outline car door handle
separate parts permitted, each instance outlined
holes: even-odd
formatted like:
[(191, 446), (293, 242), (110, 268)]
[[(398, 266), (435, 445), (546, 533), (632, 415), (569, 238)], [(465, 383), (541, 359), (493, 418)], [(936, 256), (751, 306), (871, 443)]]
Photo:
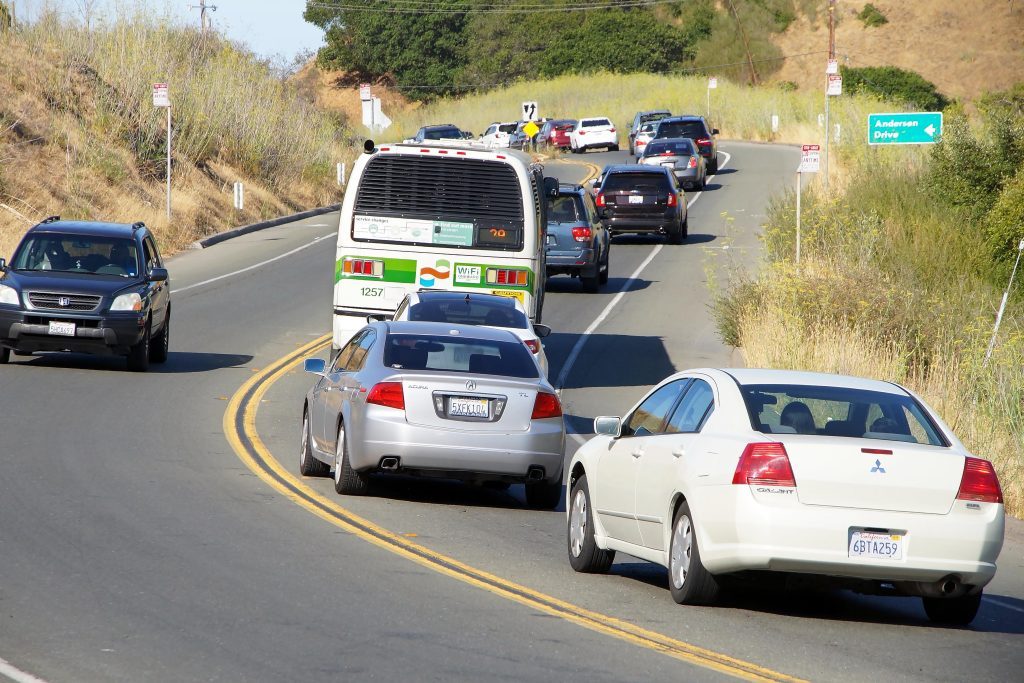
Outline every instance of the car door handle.
[(685, 449), (682, 447), (678, 447), (672, 450), (672, 455), (677, 458), (683, 457), (685, 454)]

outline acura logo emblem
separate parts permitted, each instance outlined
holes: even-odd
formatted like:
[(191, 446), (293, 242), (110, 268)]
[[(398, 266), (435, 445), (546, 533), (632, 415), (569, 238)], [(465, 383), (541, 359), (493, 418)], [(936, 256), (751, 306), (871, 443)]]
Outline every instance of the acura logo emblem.
[(62, 296), (63, 297), (59, 297), (58, 302), (60, 307), (66, 307), (70, 305), (70, 299), (71, 298)]
[(466, 386), (467, 390), (473, 391), (476, 390), (477, 386), (475, 381), (471, 380), (467, 381)]

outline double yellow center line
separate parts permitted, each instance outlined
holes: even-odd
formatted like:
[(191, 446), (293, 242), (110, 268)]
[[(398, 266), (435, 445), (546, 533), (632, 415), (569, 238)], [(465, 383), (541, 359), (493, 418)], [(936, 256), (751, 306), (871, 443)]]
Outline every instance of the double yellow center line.
[(318, 352), (330, 342), (331, 335), (325, 335), (284, 356), (250, 378), (230, 399), (222, 422), (226, 438), (241, 461), (258, 477), (280, 493), (310, 512), (365, 541), (432, 570), (547, 614), (562, 618), (590, 629), (670, 656), (683, 661), (746, 680), (756, 681), (793, 682), (802, 680), (727, 655), (693, 645), (612, 617), (585, 609), (486, 572), (434, 551), (385, 529), (337, 504), (306, 485), (301, 478), (286, 470), (265, 445), (256, 430), (256, 414), (262, 398), (274, 383), (287, 373), (300, 365), (305, 357)]

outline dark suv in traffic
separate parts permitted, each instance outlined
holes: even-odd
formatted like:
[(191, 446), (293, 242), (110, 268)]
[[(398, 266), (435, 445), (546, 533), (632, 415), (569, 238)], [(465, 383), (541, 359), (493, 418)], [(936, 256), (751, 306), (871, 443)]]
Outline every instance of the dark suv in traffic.
[(717, 141), (715, 137), (720, 131), (716, 128), (711, 128), (704, 117), (693, 115), (665, 117), (659, 121), (653, 139), (672, 138), (689, 138), (694, 140), (706, 162), (707, 174), (712, 175), (718, 172), (718, 158)]
[(682, 243), (688, 235), (688, 217), (685, 193), (672, 171), (665, 167), (637, 165), (612, 165), (605, 168), (602, 174), (595, 182), (596, 193), (595, 202), (605, 226), (612, 236), (625, 233), (653, 233), (666, 235), (672, 244)]
[(146, 371), (150, 362), (165, 362), (169, 350), (170, 290), (168, 275), (151, 233), (143, 223), (126, 224), (63, 220), (53, 216), (30, 229), (22, 239), (9, 264), (0, 258), (0, 363), (8, 362), (11, 352), (26, 355), (47, 350), (126, 355), (129, 370)]
[(580, 278), (584, 292), (595, 293), (608, 281), (610, 257), (610, 236), (602, 223), (592, 198), (582, 186), (561, 184), (557, 196), (548, 197), (546, 237), (546, 274), (550, 276), (564, 274)]

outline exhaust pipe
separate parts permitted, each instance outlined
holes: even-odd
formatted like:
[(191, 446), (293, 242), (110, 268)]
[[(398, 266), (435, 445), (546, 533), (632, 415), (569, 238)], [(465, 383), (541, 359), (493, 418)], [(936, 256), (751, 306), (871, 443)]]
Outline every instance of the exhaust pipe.
[(956, 592), (959, 588), (959, 582), (954, 578), (950, 578), (945, 580), (941, 583), (940, 590), (943, 595), (950, 595)]
[(543, 480), (545, 476), (545, 472), (543, 467), (537, 466), (532, 466), (528, 469), (527, 478), (530, 481), (538, 481)]
[(400, 463), (399, 457), (389, 456), (381, 459), (380, 464), (380, 469), (391, 471), (395, 471), (399, 469)]

